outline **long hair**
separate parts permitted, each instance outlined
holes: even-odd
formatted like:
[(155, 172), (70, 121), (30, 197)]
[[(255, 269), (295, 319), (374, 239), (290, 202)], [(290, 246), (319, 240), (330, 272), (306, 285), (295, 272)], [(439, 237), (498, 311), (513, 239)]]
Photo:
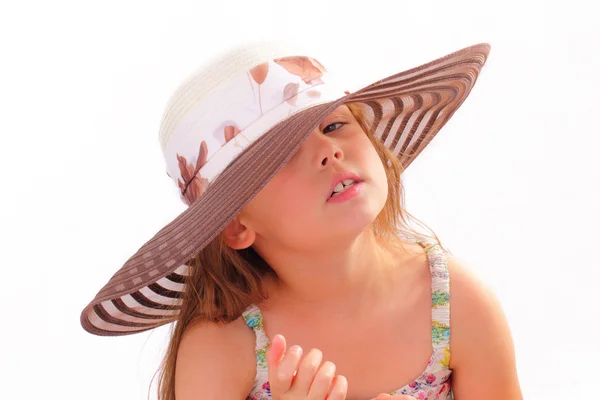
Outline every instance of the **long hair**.
[[(217, 236), (214, 240), (187, 262), (192, 272), (187, 278), (181, 309), (172, 328), (170, 341), (162, 362), (158, 371), (158, 400), (175, 400), (175, 372), (177, 353), (184, 333), (191, 324), (201, 321), (222, 322), (231, 322), (239, 318), (249, 305), (258, 303), (266, 297), (261, 290), (261, 282), (268, 273), (276, 278), (275, 273), (253, 249), (234, 250), (227, 246), (221, 236)], [(370, 139), (382, 162), (386, 172), (388, 187), (388, 196), (384, 207), (374, 222), (373, 227), (376, 235), (391, 240), (396, 240), (404, 237), (419, 238), (429, 238), (441, 245), (439, 238), (424, 224), (408, 213), (405, 208), (404, 189), (401, 179), (402, 169), (400, 162), (374, 135), (367, 123), (363, 109), (358, 104), (347, 104), (350, 110)], [(429, 232), (420, 232), (413, 227), (413, 223)]]

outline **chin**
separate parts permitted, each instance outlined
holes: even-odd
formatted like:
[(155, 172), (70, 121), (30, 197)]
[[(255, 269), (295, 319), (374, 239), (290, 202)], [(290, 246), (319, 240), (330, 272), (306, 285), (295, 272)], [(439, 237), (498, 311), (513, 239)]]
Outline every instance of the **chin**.
[(376, 219), (382, 210), (384, 205), (384, 203), (380, 206), (373, 204), (369, 205), (365, 204), (360, 207), (358, 207), (351, 213), (335, 217), (336, 221), (332, 221), (329, 230), (332, 231), (334, 226), (341, 235), (358, 236), (374, 223)]

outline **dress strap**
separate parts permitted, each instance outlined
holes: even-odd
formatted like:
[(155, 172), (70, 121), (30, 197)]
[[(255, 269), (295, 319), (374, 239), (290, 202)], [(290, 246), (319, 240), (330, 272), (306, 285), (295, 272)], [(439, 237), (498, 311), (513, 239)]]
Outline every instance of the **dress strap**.
[(438, 243), (425, 241), (416, 241), (426, 250), (429, 263), (431, 275), (432, 295), (432, 344), (435, 352), (440, 353), (438, 356), (446, 361), (445, 364), (449, 363), (450, 349), (450, 297), (449, 274), (445, 252)]
[(255, 349), (257, 365), (258, 370), (267, 370), (266, 353), (270, 343), (263, 329), (263, 317), (257, 305), (250, 305), (242, 314), (244, 320), (248, 326), (254, 330), (256, 337), (256, 342)]

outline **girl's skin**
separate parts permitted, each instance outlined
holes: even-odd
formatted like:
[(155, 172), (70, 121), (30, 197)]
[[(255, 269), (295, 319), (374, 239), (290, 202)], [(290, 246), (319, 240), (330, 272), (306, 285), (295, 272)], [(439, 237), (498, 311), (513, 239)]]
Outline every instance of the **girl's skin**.
[[(274, 399), (307, 398), (322, 400), (324, 389), (315, 389), (316, 397), (293, 397), (289, 394), (309, 394), (312, 386), (294, 387), (288, 372), (311, 361), (316, 364), (310, 372), (302, 374), (308, 382), (324, 371), (326, 381), (330, 375), (330, 390), (339, 390), (341, 398), (333, 394), (327, 398), (368, 399), (381, 392), (391, 392), (410, 382), (424, 370), (431, 353), (431, 277), (426, 256), (420, 245), (404, 243), (405, 251), (385, 243), (373, 234), (371, 225), (385, 204), (388, 188), (383, 166), (373, 146), (347, 107), (341, 106), (322, 121), (287, 164), (224, 230), (225, 240), (234, 249), (253, 247), (276, 272), (279, 280), (265, 279), (264, 287), (269, 296), (259, 307), (263, 315), (265, 332), (271, 340), (269, 355), (269, 377)], [(455, 258), (448, 255), (451, 301), (451, 350), (452, 386), (457, 400), (509, 400), (522, 398), (516, 372), (513, 345), (506, 320), (498, 303), (488, 290)], [(202, 392), (203, 398), (244, 399), (253, 385), (256, 369), (254, 350), (255, 336), (241, 318), (229, 324), (198, 324), (185, 332), (178, 354), (176, 372), (176, 395), (179, 400), (195, 399)], [(360, 183), (354, 189), (354, 195), (341, 201), (330, 199), (332, 187), (342, 173), (352, 172)], [(286, 342), (308, 350), (299, 354), (286, 348)], [(280, 370), (284, 370), (285, 380), (277, 377)]]

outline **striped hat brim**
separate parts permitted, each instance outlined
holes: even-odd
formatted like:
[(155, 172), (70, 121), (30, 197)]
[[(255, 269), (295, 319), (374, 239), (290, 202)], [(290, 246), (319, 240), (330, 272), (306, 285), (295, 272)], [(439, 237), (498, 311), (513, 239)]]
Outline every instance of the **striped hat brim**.
[(157, 327), (176, 320), (187, 276), (191, 269), (185, 263), (212, 240), (270, 180), (297, 150), (303, 141), (327, 115), (341, 105), (351, 103), (361, 105), (368, 123), (374, 130), (374, 134), (399, 160), (405, 170), (447, 122), (468, 96), (476, 81), (490, 51), (489, 44), (477, 44), (415, 68), (389, 76), (337, 100), (307, 108), (283, 120), (248, 147), (219, 175), (200, 198), (150, 239), (118, 270), (81, 313), (81, 324), (85, 330), (96, 335), (111, 336), (133, 334)]

